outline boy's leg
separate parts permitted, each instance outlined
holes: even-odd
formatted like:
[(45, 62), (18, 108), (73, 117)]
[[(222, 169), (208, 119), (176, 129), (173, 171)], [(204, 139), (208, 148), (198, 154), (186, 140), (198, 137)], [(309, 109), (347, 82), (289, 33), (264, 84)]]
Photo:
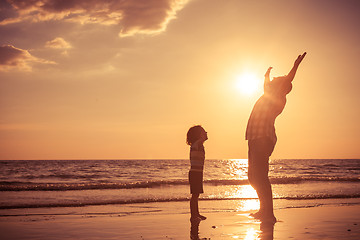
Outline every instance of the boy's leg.
[(199, 216), (200, 215), (199, 213), (198, 202), (199, 194), (192, 194), (192, 196), (190, 200), (190, 206), (191, 218), (194, 218)]
[(191, 218), (199, 218), (201, 220), (205, 220), (206, 218), (205, 216), (201, 215), (200, 216), (198, 204), (199, 194), (192, 194), (191, 201), (190, 199), (190, 204)]

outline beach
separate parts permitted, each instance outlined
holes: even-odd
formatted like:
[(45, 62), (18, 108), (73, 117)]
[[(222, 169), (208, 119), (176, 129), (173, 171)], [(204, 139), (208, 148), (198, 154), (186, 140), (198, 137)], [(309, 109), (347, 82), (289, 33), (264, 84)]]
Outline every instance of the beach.
[(189, 202), (190, 197), (188, 179), (189, 160), (84, 160), (0, 161), (0, 240), (50, 240), (75, 239), (79, 240), (100, 239), (154, 239), (238, 239), (252, 240), (279, 239), (360, 239), (360, 209), (359, 180), (360, 166), (360, 159), (298, 159), (270, 160), (270, 179), (272, 183), (275, 215), (279, 221), (274, 225), (261, 223), (248, 216), (259, 209), (259, 203), (256, 193), (247, 180), (247, 159), (229, 159), (207, 160), (204, 172), (204, 192), (200, 197), (199, 205), (200, 213), (208, 218), (204, 221), (190, 223)]
[(242, 210), (247, 204), (251, 205), (254, 200), (206, 200), (200, 201), (200, 206), (203, 214), (207, 216), (206, 220), (199, 222), (195, 222), (191, 224), (187, 201), (175, 202), (164, 202), (121, 205), (110, 205), (56, 208), (9, 209), (1, 210), (0, 225), (0, 239), (14, 240), (23, 239), (43, 240), (56, 239), (201, 239), (262, 239), (360, 239), (360, 199), (330, 199), (321, 201), (307, 200), (275, 200), (275, 214), (278, 220), (275, 225), (262, 223), (248, 216), (256, 210)]

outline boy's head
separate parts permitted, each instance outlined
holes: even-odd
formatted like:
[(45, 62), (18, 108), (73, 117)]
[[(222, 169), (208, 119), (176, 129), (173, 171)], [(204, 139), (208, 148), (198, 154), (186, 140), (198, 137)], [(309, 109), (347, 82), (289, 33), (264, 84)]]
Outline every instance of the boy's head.
[(187, 139), (186, 141), (188, 145), (192, 145), (195, 142), (199, 140), (205, 141), (208, 139), (207, 134), (207, 133), (202, 126), (198, 125), (197, 125), (190, 128), (187, 133)]

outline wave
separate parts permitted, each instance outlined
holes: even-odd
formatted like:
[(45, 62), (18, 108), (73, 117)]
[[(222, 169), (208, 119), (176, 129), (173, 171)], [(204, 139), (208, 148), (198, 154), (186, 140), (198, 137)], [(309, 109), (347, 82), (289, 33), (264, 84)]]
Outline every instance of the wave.
[[(142, 182), (120, 183), (47, 183), (17, 182), (13, 181), (13, 182), (4, 181), (0, 182), (0, 191), (58, 191), (81, 190), (90, 190), (113, 189), (124, 189), (147, 188), (153, 188), (172, 185), (188, 185), (188, 180), (160, 180), (158, 181), (146, 181)], [(286, 177), (278, 178), (270, 178), (271, 184), (297, 184), (316, 181), (329, 182), (360, 182), (360, 178), (350, 178), (330, 177), (326, 178), (322, 177)], [(232, 185), (248, 185), (249, 183), (247, 179), (214, 179), (212, 180), (204, 180), (205, 185), (206, 184), (217, 186)]]
[[(138, 204), (145, 203), (176, 202), (180, 202), (189, 201), (191, 198), (147, 198), (145, 199), (118, 200), (102, 201), (95, 201), (72, 203), (49, 203), (29, 204), (7, 205), (0, 206), (0, 209), (11, 209), (34, 208), (45, 208), (68, 207), (81, 207), (88, 206), (111, 205)], [(332, 195), (328, 194), (329, 195), (314, 195), (304, 196), (282, 197), (278, 197), (273, 199), (294, 200), (304, 200), (337, 199), (343, 199), (360, 198), (360, 194), (347, 195), (345, 194), (336, 194)], [(200, 198), (201, 201), (208, 201), (237, 200), (254, 200), (259, 198), (227, 198), (210, 197), (206, 198)]]
[(37, 183), (15, 182), (0, 182), (0, 191), (58, 191), (81, 190), (91, 190), (114, 189), (123, 189), (146, 188), (151, 188), (163, 186), (168, 185), (186, 185), (188, 184), (187, 180), (176, 180), (172, 181), (147, 181), (143, 182), (123, 183)]

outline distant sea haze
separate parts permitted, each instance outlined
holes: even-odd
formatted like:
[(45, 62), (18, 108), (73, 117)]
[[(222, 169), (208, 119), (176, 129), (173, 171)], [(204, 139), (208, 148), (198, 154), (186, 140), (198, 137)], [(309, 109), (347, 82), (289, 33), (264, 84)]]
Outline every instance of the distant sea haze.
[[(90, 205), (140, 203), (153, 202), (176, 201), (187, 201), (189, 197), (188, 175), (189, 165), (189, 160), (62, 160), (0, 161), (0, 208), (26, 208), (79, 206)], [(360, 198), (360, 159), (299, 159), (293, 160), (282, 159), (270, 161), (270, 175), (275, 199), (318, 199), (341, 198)], [(241, 159), (226, 159), (222, 160), (206, 160), (204, 174), (204, 194), (201, 195), (201, 199), (257, 199), (256, 192), (248, 185), (247, 176), (247, 160)]]

